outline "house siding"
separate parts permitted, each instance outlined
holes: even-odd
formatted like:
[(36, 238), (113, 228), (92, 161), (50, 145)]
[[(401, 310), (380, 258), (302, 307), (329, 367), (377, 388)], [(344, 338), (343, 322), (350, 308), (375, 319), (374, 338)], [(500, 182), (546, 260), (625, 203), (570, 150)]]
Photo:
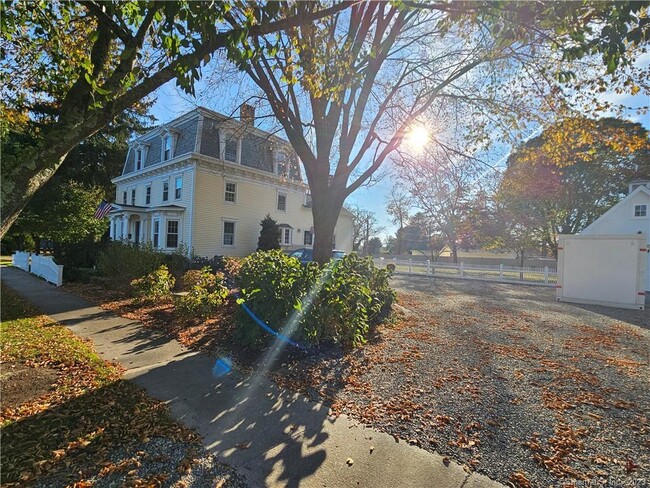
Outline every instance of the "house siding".
[(634, 218), (633, 213), (635, 205), (646, 204), (650, 213), (650, 196), (642, 190), (630, 196), (620, 205), (612, 208), (604, 214), (597, 220), (582, 231), (581, 234), (586, 235), (602, 234), (605, 235), (612, 235), (637, 234), (639, 231), (646, 235), (650, 235), (650, 215), (642, 218)]
[[(195, 196), (193, 234), (193, 247), (196, 254), (209, 257), (216, 255), (245, 256), (255, 251), (261, 228), (260, 223), (267, 213), (280, 224), (287, 224), (293, 227), (293, 243), (289, 248), (303, 247), (304, 230), (310, 230), (313, 225), (312, 210), (304, 205), (304, 191), (289, 188), (284, 186), (221, 174), (205, 168), (198, 168)], [(352, 228), (350, 219), (343, 214), (337, 226), (337, 247), (348, 251), (352, 250)], [(235, 246), (223, 246), (223, 220), (236, 222)], [(237, 200), (235, 205), (224, 201), (225, 182), (235, 182), (237, 186)], [(286, 212), (277, 211), (277, 198), (279, 192), (287, 195)]]

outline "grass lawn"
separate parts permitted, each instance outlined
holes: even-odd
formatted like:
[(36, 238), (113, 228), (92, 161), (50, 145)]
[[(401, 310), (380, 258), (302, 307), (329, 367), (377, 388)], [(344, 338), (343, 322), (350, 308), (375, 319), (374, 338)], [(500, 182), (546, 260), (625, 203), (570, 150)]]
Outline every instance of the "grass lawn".
[[(17, 486), (37, 482), (57, 486), (87, 486), (99, 480), (115, 486), (169, 486), (177, 482), (185, 486), (192, 486), (188, 479), (219, 486), (240, 486), (237, 478), (203, 451), (198, 438), (194, 433), (173, 421), (164, 404), (151, 399), (138, 387), (122, 379), (120, 367), (105, 362), (95, 353), (90, 344), (40, 314), (8, 288), (2, 286), (1, 358), (2, 364), (1, 378), (3, 398), (1, 421), (2, 435), (1, 457), (3, 486)], [(201, 465), (202, 476), (188, 478), (194, 465)]]

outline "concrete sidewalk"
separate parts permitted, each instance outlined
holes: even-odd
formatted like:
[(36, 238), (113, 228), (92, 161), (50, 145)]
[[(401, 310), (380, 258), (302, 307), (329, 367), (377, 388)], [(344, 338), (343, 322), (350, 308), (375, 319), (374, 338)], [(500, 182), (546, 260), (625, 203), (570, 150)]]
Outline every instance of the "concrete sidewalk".
[[(92, 340), (97, 351), (106, 359), (121, 363), (126, 369), (126, 377), (147, 390), (150, 395), (167, 402), (174, 416), (203, 436), (203, 444), (222, 461), (236, 468), (252, 486), (325, 487), (371, 487), (494, 488), (503, 486), (479, 474), (467, 474), (459, 464), (444, 465), (442, 457), (395, 440), (389, 435), (357, 425), (344, 416), (330, 418), (327, 406), (309, 401), (303, 396), (278, 387), (259, 373), (247, 377), (235, 371), (219, 378), (211, 374), (216, 359), (185, 349), (175, 340), (139, 324), (106, 311), (15, 268), (3, 267), (1, 271), (2, 285), (11, 287), (46, 314), (78, 335)], [(355, 462), (351, 466), (346, 463), (349, 457)]]

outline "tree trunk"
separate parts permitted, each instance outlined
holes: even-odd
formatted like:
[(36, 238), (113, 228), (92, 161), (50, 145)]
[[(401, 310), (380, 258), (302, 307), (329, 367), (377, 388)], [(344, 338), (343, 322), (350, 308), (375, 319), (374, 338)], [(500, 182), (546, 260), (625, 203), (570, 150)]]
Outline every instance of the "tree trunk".
[(459, 263), (458, 262), (458, 247), (456, 242), (454, 241), (450, 241), (451, 252), (452, 262), (455, 264)]
[(333, 195), (332, 188), (315, 188), (315, 192), (312, 193), (312, 216), (314, 220), (314, 261), (321, 265), (327, 264), (332, 257), (334, 230), (343, 206), (343, 200)]
[(327, 264), (332, 256), (334, 230), (343, 204), (337, 205), (333, 204), (327, 205), (314, 205), (312, 209), (314, 226), (314, 261), (321, 265)]

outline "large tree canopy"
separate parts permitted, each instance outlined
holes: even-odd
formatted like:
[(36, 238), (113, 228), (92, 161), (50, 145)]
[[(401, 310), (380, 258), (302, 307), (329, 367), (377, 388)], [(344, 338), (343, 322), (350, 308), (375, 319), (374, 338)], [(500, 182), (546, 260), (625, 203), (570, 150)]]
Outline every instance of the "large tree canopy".
[[(0, 71), (2, 86), (3, 134), (19, 125), (29, 136), (10, 162), (3, 158), (2, 177), (2, 219), (0, 238), (4, 235), (37, 190), (48, 181), (74, 147), (104, 127), (119, 114), (136, 103), (173, 78), (188, 93), (193, 93), (193, 84), (200, 76), (200, 70), (217, 49), (234, 46), (248, 36), (263, 35), (313, 20), (346, 7), (338, 4), (328, 8), (304, 10), (289, 2), (253, 2), (237, 1), (204, 3), (185, 0), (144, 2), (128, 1), (56, 1), (11, 0), (0, 3), (3, 44)], [(229, 55), (236, 59), (251, 57), (251, 49), (231, 50)]]
[(557, 246), (557, 234), (573, 234), (582, 230), (616, 203), (627, 193), (629, 182), (635, 178), (650, 179), (650, 143), (647, 130), (640, 124), (614, 118), (605, 118), (597, 120), (586, 118), (571, 118), (550, 126), (537, 137), (530, 140), (512, 154), (508, 160), (507, 167), (496, 195), (498, 206), (508, 213), (512, 221), (521, 223), (531, 235), (535, 234), (553, 251)]
[[(99, 240), (109, 228), (106, 219), (98, 220), (94, 218), (95, 210), (103, 198), (111, 202), (116, 191), (111, 179), (121, 171), (127, 151), (129, 138), (134, 133), (143, 130), (147, 120), (146, 113), (129, 111), (119, 116), (101, 131), (85, 140), (69, 152), (62, 167), (36, 194), (28, 203), (5, 238), (17, 243), (26, 242), (25, 237), (32, 239), (37, 247), (41, 239), (52, 240), (59, 244)], [(6, 134), (3, 154), (3, 158), (9, 159), (15, 157), (16, 148), (25, 144), (26, 135), (14, 130)], [(147, 109), (147, 104), (142, 104), (142, 109)]]
[[(426, 113), (454, 113), (466, 123), (466, 134), (490, 142), (495, 124), (515, 131), (527, 126), (531, 113), (567, 107), (560, 83), (586, 83), (600, 67), (602, 83), (625, 87), (625, 82), (615, 78), (617, 67), (627, 67), (634, 79), (633, 49), (648, 38), (644, 6), (633, 3), (592, 5), (584, 2), (571, 2), (561, 7), (551, 2), (519, 3), (495, 2), (361, 2), (343, 11), (277, 34), (247, 37), (240, 47), (256, 53), (238, 64), (261, 90), (303, 164), (312, 195), (315, 230), (315, 259), (322, 263), (330, 258), (333, 229), (346, 197), (370, 180), (391, 153), (399, 147), (411, 126)], [(297, 6), (306, 13), (318, 8), (317, 2), (303, 2)], [(603, 59), (591, 66), (586, 60), (595, 53), (603, 53)]]

